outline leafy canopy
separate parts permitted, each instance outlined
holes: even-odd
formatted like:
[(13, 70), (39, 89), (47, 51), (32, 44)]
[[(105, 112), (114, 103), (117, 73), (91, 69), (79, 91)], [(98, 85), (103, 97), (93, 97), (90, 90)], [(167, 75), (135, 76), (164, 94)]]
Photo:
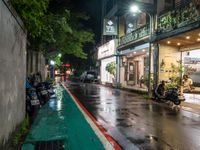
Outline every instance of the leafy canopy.
[(56, 57), (59, 53), (66, 54), (70, 54), (80, 58), (86, 58), (87, 56), (83, 51), (84, 44), (89, 42), (93, 42), (94, 34), (90, 31), (84, 28), (82, 22), (88, 19), (88, 16), (83, 13), (78, 13), (70, 12), (70, 10), (65, 9), (58, 13), (52, 11), (48, 8), (49, 4), (49, 0), (11, 0), (12, 4), (22, 19), (28, 31), (28, 37), (30, 45), (29, 46), (30, 49), (42, 51), (46, 54), (47, 57)]

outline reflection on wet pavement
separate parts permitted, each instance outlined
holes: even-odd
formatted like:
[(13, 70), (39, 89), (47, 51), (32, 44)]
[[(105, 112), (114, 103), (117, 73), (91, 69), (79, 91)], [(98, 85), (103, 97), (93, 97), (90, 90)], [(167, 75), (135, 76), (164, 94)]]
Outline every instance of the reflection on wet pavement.
[(135, 149), (150, 150), (196, 150), (200, 149), (200, 116), (196, 114), (182, 110), (178, 111), (151, 101), (144, 100), (142, 96), (137, 95), (137, 94), (110, 88), (99, 85), (91, 84), (75, 84), (71, 85), (69, 84), (68, 86), (81, 102), (89, 111), (94, 117), (107, 131), (124, 149), (131, 150)]

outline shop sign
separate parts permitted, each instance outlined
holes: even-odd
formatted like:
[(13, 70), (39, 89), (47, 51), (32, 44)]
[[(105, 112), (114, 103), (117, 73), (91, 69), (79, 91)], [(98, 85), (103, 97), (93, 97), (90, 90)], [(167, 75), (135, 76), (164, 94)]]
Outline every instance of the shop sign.
[(115, 54), (116, 46), (117, 41), (116, 40), (112, 40), (107, 43), (103, 45), (98, 48), (98, 59), (100, 59), (106, 57), (111, 56)]
[(188, 64), (195, 64), (200, 63), (200, 58), (189, 57), (185, 57), (184, 60), (185, 63)]
[(104, 19), (104, 22), (103, 35), (117, 35), (117, 18), (112, 18), (114, 19)]

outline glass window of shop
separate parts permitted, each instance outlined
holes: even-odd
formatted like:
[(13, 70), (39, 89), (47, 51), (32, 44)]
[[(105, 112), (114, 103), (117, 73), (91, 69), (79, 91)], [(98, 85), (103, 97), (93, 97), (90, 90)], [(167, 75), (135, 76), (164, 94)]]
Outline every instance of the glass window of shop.
[(195, 50), (184, 52), (183, 53), (183, 59), (184, 73), (182, 73), (187, 75), (192, 79), (193, 83), (193, 87), (192, 91), (195, 92), (200, 92), (200, 49), (196, 50)]
[(135, 30), (146, 24), (146, 14), (144, 13), (139, 14), (141, 15), (133, 15), (131, 14), (126, 16), (126, 29), (125, 27), (126, 31), (126, 34), (130, 33)]

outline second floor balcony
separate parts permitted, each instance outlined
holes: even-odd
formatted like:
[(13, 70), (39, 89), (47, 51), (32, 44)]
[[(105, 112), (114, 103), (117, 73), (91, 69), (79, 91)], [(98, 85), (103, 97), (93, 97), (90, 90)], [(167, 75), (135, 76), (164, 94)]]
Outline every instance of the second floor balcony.
[(197, 7), (193, 1), (189, 0), (188, 1), (188, 3), (184, 5), (178, 4), (177, 4), (176, 8), (167, 12), (163, 14), (158, 17), (158, 21), (157, 23), (158, 25), (157, 34), (160, 34), (168, 32), (185, 26), (188, 26), (193, 23), (196, 22), (200, 21), (200, 15), (198, 11), (200, 11), (195, 7)]
[(130, 33), (129, 33), (124, 36), (120, 37), (120, 42), (119, 46), (122, 46), (130, 43), (135, 41), (135, 42), (141, 39), (144, 39), (149, 37), (149, 25), (147, 24), (135, 30)]
[[(173, 33), (174, 35), (180, 32), (176, 32), (176, 29), (181, 31), (183, 30), (182, 27), (189, 27), (193, 25), (191, 24), (198, 24), (200, 21), (200, 9), (197, 9), (197, 7), (193, 0), (188, 0), (186, 3), (182, 4), (183, 3), (178, 3), (176, 4), (174, 9), (169, 9), (171, 10), (166, 11), (159, 16), (158, 17), (157, 22), (154, 24), (157, 24), (157, 30), (154, 31), (155, 34), (153, 34), (154, 38), (154, 40), (157, 36), (161, 35), (163, 36), (168, 32), (173, 31)], [(138, 42), (139, 41), (150, 38), (149, 37), (149, 24), (146, 24), (141, 27), (121, 37), (120, 38), (119, 47), (123, 47), (123, 46)], [(184, 33), (186, 30), (192, 29), (190, 27), (189, 29), (184, 29)]]

